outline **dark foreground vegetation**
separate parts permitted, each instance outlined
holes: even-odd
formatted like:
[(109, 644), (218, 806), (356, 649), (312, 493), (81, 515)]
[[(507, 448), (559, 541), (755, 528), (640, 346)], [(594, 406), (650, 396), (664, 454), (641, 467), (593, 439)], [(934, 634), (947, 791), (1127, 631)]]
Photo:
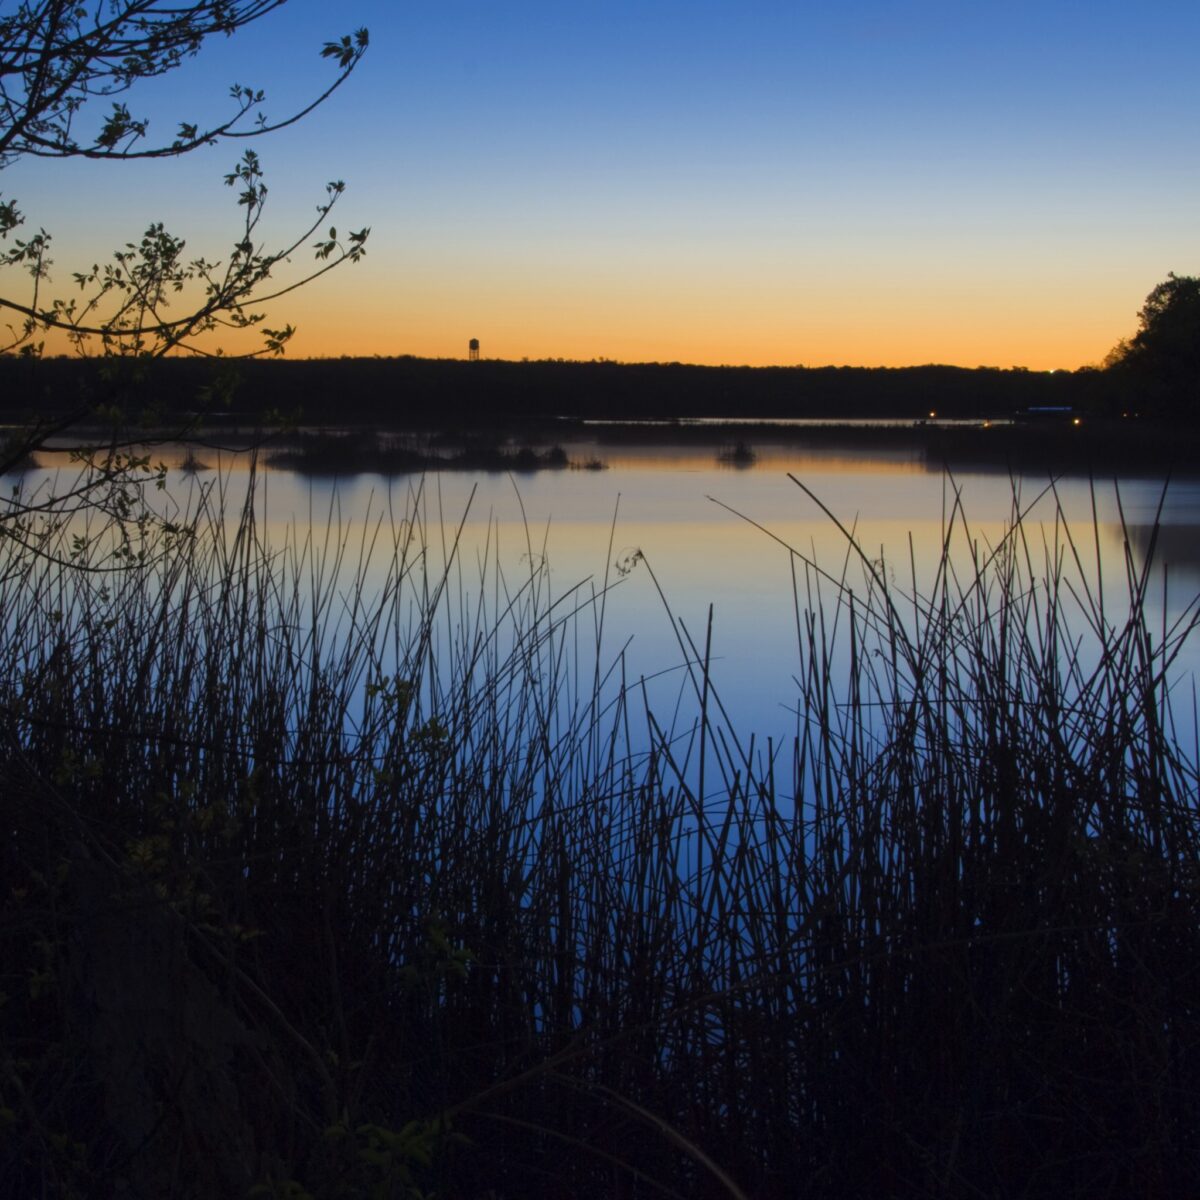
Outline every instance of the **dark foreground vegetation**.
[[(944, 569), (919, 591), (863, 557), (832, 578), (796, 553), (799, 714), (792, 746), (758, 745), (728, 723), (705, 666), (705, 637), (680, 636), (691, 687), (690, 714), (669, 719), (642, 708), (634, 661), (594, 672), (586, 652), (603, 629), (604, 592), (552, 597), (539, 570), (518, 581), (422, 569), (439, 532), (387, 525), (361, 551), (332, 536), (282, 550), (261, 545), (251, 515), (228, 529), (217, 512), (143, 568), (90, 574), (80, 545), (4, 546), (0, 582), (0, 856), (0, 1193), (7, 1196), (276, 1197), (1167, 1197), (1188, 1195), (1200, 1173), (1200, 852), (1194, 700), (1172, 696), (1166, 678), (1186, 628), (1165, 628), (1144, 603), (1154, 559), (1102, 564), (1125, 583), (1126, 604), (1101, 595), (1092, 531), (1022, 526), (962, 573), (974, 533), (955, 510)], [(366, 582), (369, 555), (390, 562), (383, 585)]]

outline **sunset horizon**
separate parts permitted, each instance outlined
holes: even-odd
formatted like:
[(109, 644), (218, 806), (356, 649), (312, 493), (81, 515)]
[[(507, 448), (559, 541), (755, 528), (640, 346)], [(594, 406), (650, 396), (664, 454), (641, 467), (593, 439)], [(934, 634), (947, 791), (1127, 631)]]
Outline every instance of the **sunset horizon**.
[[(667, 3), (565, 12), (536, 0), (503, 14), (481, 5), (413, 12), (366, 0), (350, 7), (343, 22), (370, 28), (370, 49), (349, 85), (301, 121), (255, 143), (270, 194), (255, 244), (278, 248), (309, 225), (327, 179), (346, 181), (335, 210), (278, 270), (282, 284), (310, 270), (316, 237), (371, 226), (365, 259), (266, 304), (268, 326), (295, 325), (289, 357), (396, 354), (457, 358), (474, 335), (486, 356), (759, 365), (956, 366), (1071, 370), (1100, 363), (1120, 340), (1133, 334), (1144, 297), (1170, 271), (1197, 272), (1196, 196), (1200, 193), (1199, 87), (1189, 56), (1200, 35), (1200, 11), (1177, 0), (1154, 0), (1131, 29), (1124, 10), (1101, 6), (1083, 23), (1069, 4), (969, 9), (933, 0), (901, 8), (881, 0), (835, 9)], [(242, 147), (225, 141), (176, 159), (113, 162), (20, 160), (6, 171), (3, 197), (54, 238), (42, 300), (77, 295), (73, 277), (161, 220), (194, 254), (225, 261), (242, 213), (223, 180)], [(287, 7), (140, 90), (136, 107), (159, 139), (184, 120), (224, 115), (232, 81), (264, 88), (269, 119), (295, 111), (330, 81), (318, 51), (343, 20), (322, 10)], [(240, 354), (262, 343), (227, 329), (201, 345)]]

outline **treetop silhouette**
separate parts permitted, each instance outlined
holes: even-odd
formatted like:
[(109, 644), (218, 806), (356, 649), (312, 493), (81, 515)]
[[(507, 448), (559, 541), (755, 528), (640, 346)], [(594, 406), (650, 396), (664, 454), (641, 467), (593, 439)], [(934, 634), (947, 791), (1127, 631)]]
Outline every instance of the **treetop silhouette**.
[(1200, 388), (1200, 278), (1171, 273), (1149, 293), (1139, 315), (1139, 330), (1130, 340), (1119, 343), (1109, 356), (1107, 364), (1110, 368), (1130, 373), (1151, 384), (1169, 405), (1194, 400)]

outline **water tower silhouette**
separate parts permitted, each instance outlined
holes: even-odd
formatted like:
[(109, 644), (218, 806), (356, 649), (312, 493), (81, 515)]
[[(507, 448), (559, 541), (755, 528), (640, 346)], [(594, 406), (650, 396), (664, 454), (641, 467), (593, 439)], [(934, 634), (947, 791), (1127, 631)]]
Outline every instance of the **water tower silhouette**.
[(475, 362), (479, 360), (479, 354), (480, 346), (479, 339), (472, 337), (469, 341), (469, 361)]

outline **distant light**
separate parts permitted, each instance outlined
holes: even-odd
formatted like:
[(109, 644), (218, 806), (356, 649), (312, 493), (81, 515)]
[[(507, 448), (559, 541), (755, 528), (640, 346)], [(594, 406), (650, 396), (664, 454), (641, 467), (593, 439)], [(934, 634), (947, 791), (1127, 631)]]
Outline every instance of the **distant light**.
[(929, 415), (929, 418), (936, 418), (936, 411), (931, 410), (928, 415)]
[(1073, 425), (1078, 427), (1081, 423), (1080, 418), (1077, 417), (1073, 419)]

